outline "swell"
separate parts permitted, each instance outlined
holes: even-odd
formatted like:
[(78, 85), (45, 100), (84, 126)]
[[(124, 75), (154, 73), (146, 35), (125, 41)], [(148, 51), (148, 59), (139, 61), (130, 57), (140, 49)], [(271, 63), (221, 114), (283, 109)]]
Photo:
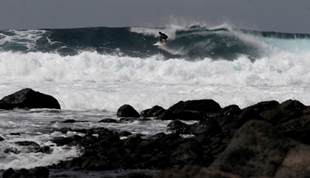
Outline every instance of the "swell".
[[(67, 29), (50, 29), (28, 30), (0, 30), (0, 51), (7, 51), (27, 53), (30, 52), (56, 53), (63, 56), (70, 55), (77, 55), (84, 51), (97, 52), (100, 54), (146, 58), (156, 55), (162, 55), (164, 59), (180, 58), (193, 61), (208, 58), (215, 60), (219, 59), (232, 60), (238, 59), (241, 56), (245, 56), (252, 60), (266, 56), (275, 48), (285, 50), (298, 49), (293, 52), (297, 52), (308, 49), (304, 46), (310, 45), (309, 34), (296, 34), (272, 32), (264, 32), (248, 30), (242, 30), (227, 28), (209, 28), (196, 25), (195, 26), (176, 28), (160, 28), (138, 27), (127, 27), (117, 28), (101, 27), (89, 28)], [(158, 47), (152, 45), (157, 42), (159, 30), (165, 32), (169, 37), (169, 41), (166, 45)]]

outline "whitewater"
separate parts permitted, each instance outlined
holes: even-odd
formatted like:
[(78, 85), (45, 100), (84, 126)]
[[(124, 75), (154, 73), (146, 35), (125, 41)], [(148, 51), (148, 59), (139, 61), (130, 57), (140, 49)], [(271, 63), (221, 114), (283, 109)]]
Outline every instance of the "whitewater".
[[(49, 141), (52, 137), (65, 136), (75, 133), (62, 134), (56, 130), (70, 125), (60, 122), (71, 118), (83, 122), (73, 123), (74, 127), (80, 128), (104, 127), (121, 131), (125, 130), (135, 133), (141, 133), (149, 135), (161, 132), (167, 132), (166, 127), (169, 122), (153, 120), (146, 122), (137, 122), (125, 124), (97, 123), (100, 119), (109, 118), (120, 119), (116, 117), (116, 110), (124, 104), (130, 104), (139, 112), (157, 105), (167, 108), (181, 100), (206, 99), (212, 99), (224, 107), (235, 103), (241, 108), (263, 101), (275, 100), (281, 103), (288, 99), (298, 100), (306, 105), (310, 105), (310, 52), (309, 48), (310, 39), (308, 34), (295, 34), (234, 29), (228, 26), (210, 27), (196, 25), (192, 26), (171, 26), (162, 28), (146, 27), (134, 27), (114, 28), (104, 27), (72, 29), (4, 30), (0, 30), (0, 98), (6, 96), (24, 88), (30, 88), (55, 97), (63, 108), (59, 111), (51, 110), (17, 110), (0, 112), (0, 135), (4, 140), (0, 149), (1, 160), (0, 165), (1, 170), (11, 168), (31, 168), (42, 165), (50, 165), (80, 155), (83, 150), (73, 147), (58, 147)], [(33, 140), (41, 146), (52, 145), (52, 154), (36, 153), (28, 153), (25, 147), (14, 145), (15, 141)], [(152, 45), (157, 42), (159, 30), (169, 35), (169, 42), (165, 45), (158, 47)], [(14, 147), (19, 150), (19, 154), (5, 153), (5, 149)]]

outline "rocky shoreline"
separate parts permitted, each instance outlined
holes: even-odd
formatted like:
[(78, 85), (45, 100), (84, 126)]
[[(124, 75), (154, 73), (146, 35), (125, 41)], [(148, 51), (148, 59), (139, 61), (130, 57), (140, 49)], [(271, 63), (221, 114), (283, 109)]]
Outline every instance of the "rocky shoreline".
[[(126, 177), (184, 178), (221, 177), (225, 178), (246, 177), (260, 178), (309, 177), (310, 173), (310, 107), (296, 100), (288, 100), (281, 103), (274, 101), (264, 101), (242, 109), (236, 105), (232, 105), (221, 108), (217, 102), (211, 99), (204, 99), (200, 100), (181, 101), (166, 109), (160, 106), (155, 106), (139, 113), (132, 106), (125, 104), (118, 109), (117, 114), (120, 120), (104, 119), (98, 122), (132, 122), (136, 120), (147, 122), (152, 119), (165, 120), (171, 120), (167, 127), (171, 134), (159, 133), (146, 137), (141, 134), (133, 134), (126, 131), (118, 132), (104, 128), (81, 129), (63, 128), (59, 130), (63, 133), (70, 131), (83, 134), (84, 136), (76, 135), (64, 138), (58, 137), (51, 140), (58, 145), (78, 146), (83, 150), (83, 154), (77, 158), (46, 167), (39, 167), (29, 170), (24, 169), (20, 170), (9, 169), (4, 171), (3, 177), (50, 177), (49, 170), (74, 170), (97, 171), (124, 169), (143, 169), (160, 170), (156, 175), (149, 175), (140, 173), (127, 175)], [(24, 109), (39, 108), (47, 108), (60, 109), (60, 105), (55, 98), (29, 89), (24, 89), (0, 100), (0, 109), (9, 109), (20, 108)], [(28, 144), (33, 145), (33, 151), (49, 153), (49, 148), (42, 148), (34, 143), (24, 142), (18, 144)], [(193, 124), (185, 124), (188, 120), (197, 122)], [(67, 120), (67, 124), (76, 120)], [(6, 150), (11, 153), (15, 150)], [(184, 135), (192, 135), (185, 138)]]

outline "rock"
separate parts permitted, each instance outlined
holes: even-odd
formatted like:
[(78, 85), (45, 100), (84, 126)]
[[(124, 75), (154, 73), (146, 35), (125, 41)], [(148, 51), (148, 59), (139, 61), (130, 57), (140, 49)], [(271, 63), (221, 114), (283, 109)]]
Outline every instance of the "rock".
[(157, 118), (157, 119), (164, 120), (203, 120), (211, 113), (217, 113), (222, 110), (221, 109), (220, 105), (216, 102), (210, 99), (206, 99), (202, 100), (197, 100), (181, 101), (177, 103), (172, 106), (167, 110), (161, 113)]
[(131, 148), (133, 148), (139, 145), (142, 140), (140, 136), (136, 135), (137, 136), (132, 136), (124, 140), (124, 146)]
[[(209, 162), (209, 164), (213, 162), (212, 156), (211, 158), (209, 150), (205, 150), (201, 143), (194, 138), (191, 139), (187, 139), (189, 140), (186, 142), (180, 143), (178, 147), (177, 147), (171, 152), (170, 156), (170, 160), (171, 164), (176, 165), (182, 166), (185, 164), (204, 164), (208, 162), (208, 159), (212, 161)], [(203, 159), (203, 163), (202, 161)]]
[(259, 114), (261, 111), (265, 111), (270, 110), (276, 108), (278, 108), (279, 104), (279, 102), (272, 100), (270, 101), (263, 101), (253, 105), (246, 108), (245, 109), (251, 108), (253, 110)]
[(124, 137), (132, 135), (132, 133), (127, 131), (121, 131), (119, 134), (119, 136), (123, 136)]
[(72, 119), (68, 119), (64, 121), (61, 122), (64, 123), (73, 123), (78, 122), (76, 120)]
[(169, 170), (161, 172), (155, 175), (153, 178), (242, 178), (240, 177), (232, 174), (217, 170), (212, 170), (205, 167), (195, 166), (187, 166), (180, 170)]
[(72, 146), (75, 145), (81, 144), (81, 139), (82, 141), (83, 137), (76, 135), (74, 135), (70, 137), (54, 137), (51, 141), (57, 144), (57, 146), (70, 145)]
[(197, 100), (181, 101), (170, 107), (168, 110), (170, 110), (173, 112), (179, 111), (182, 110), (190, 110), (207, 112), (212, 113), (216, 113), (220, 111), (221, 109), (220, 105), (218, 103), (211, 99), (206, 99), (202, 100)]
[(20, 146), (24, 146), (23, 147), (22, 151), (20, 151), (16, 148), (12, 148), (4, 150), (7, 152), (15, 152), (15, 154), (17, 150), (17, 153), (23, 152), (30, 153), (35, 153), (39, 152), (46, 153), (50, 153), (52, 151), (49, 146), (43, 146), (41, 147), (38, 143), (31, 141), (20, 141), (16, 142), (13, 142), (16, 144)]
[(44, 167), (35, 167), (37, 168), (27, 170), (27, 169), (14, 170), (11, 168), (5, 170), (2, 176), (4, 178), (48, 178), (49, 176), (49, 172), (48, 168)]
[(240, 128), (243, 124), (250, 120), (263, 120), (263, 119), (253, 108), (249, 107), (250, 108), (247, 108), (243, 110), (242, 111), (240, 115), (234, 120), (234, 126), (236, 129)]
[(140, 114), (131, 106), (127, 104), (126, 104), (122, 106), (118, 109), (117, 113), (117, 117), (140, 117)]
[(3, 98), (3, 99), (0, 100), (0, 109), (6, 109), (8, 110), (16, 108), (25, 109), (43, 108), (56, 109), (61, 109), (61, 108), (58, 102), (54, 97), (38, 92), (31, 90), (33, 89), (26, 88)]
[(37, 143), (32, 141), (19, 141), (14, 143), (21, 146), (30, 146), (35, 147), (39, 147), (41, 146)]
[(8, 147), (10, 148), (6, 148), (2, 151), (5, 153), (10, 153), (19, 154), (20, 152), (21, 151), (17, 148), (15, 147)]
[(3, 173), (2, 177), (5, 178), (9, 178), (13, 177), (15, 173), (14, 169), (10, 168), (6, 170), (3, 172)]
[(209, 168), (215, 170), (223, 171), (243, 177), (273, 177), (277, 178), (292, 177), (307, 177), (310, 173), (310, 147), (299, 143), (287, 138), (278, 132), (275, 128), (263, 121), (251, 120), (243, 125), (236, 133), (230, 142), (230, 143), (224, 152), (213, 162)]
[(199, 123), (192, 124), (190, 127), (191, 133), (194, 135), (199, 135), (204, 134), (208, 135), (210, 134), (212, 135), (217, 134), (222, 132), (221, 128), (218, 123), (213, 119), (208, 119), (204, 121), (200, 121)]
[(220, 112), (221, 115), (229, 116), (232, 115), (239, 115), (241, 112), (241, 108), (240, 110), (239, 106), (235, 105), (231, 105), (224, 107)]
[(10, 133), (10, 135), (15, 135), (20, 136), (22, 134), (18, 133)]
[(171, 122), (167, 125), (168, 129), (167, 130), (174, 132), (172, 133), (183, 134), (191, 134), (191, 132), (190, 127), (186, 124), (178, 120), (176, 120)]
[(145, 110), (140, 113), (141, 116), (146, 117), (156, 117), (163, 113), (164, 111), (165, 113), (165, 109), (161, 107), (156, 105), (157, 106), (154, 106), (150, 109)]
[(168, 110), (166, 111), (165, 111), (159, 115), (156, 119), (161, 120), (177, 120), (177, 117), (176, 116), (172, 111)]
[(310, 114), (306, 114), (308, 115), (303, 115), (299, 117), (295, 118), (291, 118), (283, 120), (282, 120), (275, 126), (278, 131), (285, 135), (285, 136), (300, 142), (306, 144), (310, 145)]
[(108, 118), (104, 119), (103, 119), (98, 122), (109, 123), (118, 123), (118, 121), (114, 119)]
[(284, 101), (284, 102), (280, 104), (280, 108), (284, 110), (295, 110), (299, 111), (303, 110), (307, 108), (305, 105), (300, 102), (296, 100), (288, 100)]
[(215, 118), (215, 119), (219, 124), (222, 128), (224, 125), (232, 124), (235, 119), (236, 118), (230, 115), (225, 115), (220, 117)]
[(78, 158), (74, 158), (68, 161), (63, 161), (51, 167), (54, 169), (89, 170), (99, 170), (124, 169), (156, 169), (181, 168), (185, 165), (190, 164), (197, 164), (201, 166), (209, 166), (219, 154), (225, 149), (227, 144), (223, 142), (223, 135), (219, 134), (215, 135), (210, 134), (206, 135), (203, 134), (195, 137), (183, 138), (178, 133), (173, 133), (169, 134), (159, 133), (149, 137), (142, 136), (139, 134), (130, 136), (124, 139), (120, 139), (117, 132), (108, 130), (103, 128), (97, 128), (83, 131), (99, 135), (95, 137), (88, 134), (84, 136), (76, 136), (78, 135), (62, 138), (54, 138), (53, 141), (58, 145), (79, 146), (83, 147), (83, 154)]
[(33, 177), (43, 178), (45, 177), (49, 177), (49, 170), (45, 167), (37, 167), (33, 169), (32, 173)]
[(179, 110), (181, 111), (176, 111), (174, 112), (175, 116), (175, 118), (179, 119), (180, 120), (204, 120), (205, 118), (205, 112), (192, 110)]

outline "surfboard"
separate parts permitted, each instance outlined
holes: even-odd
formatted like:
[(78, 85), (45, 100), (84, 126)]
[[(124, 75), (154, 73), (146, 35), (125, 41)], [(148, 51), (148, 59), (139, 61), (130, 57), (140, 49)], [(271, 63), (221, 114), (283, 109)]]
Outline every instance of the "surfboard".
[(164, 41), (160, 42), (159, 40), (158, 42), (152, 45), (157, 46), (165, 45), (167, 43)]

